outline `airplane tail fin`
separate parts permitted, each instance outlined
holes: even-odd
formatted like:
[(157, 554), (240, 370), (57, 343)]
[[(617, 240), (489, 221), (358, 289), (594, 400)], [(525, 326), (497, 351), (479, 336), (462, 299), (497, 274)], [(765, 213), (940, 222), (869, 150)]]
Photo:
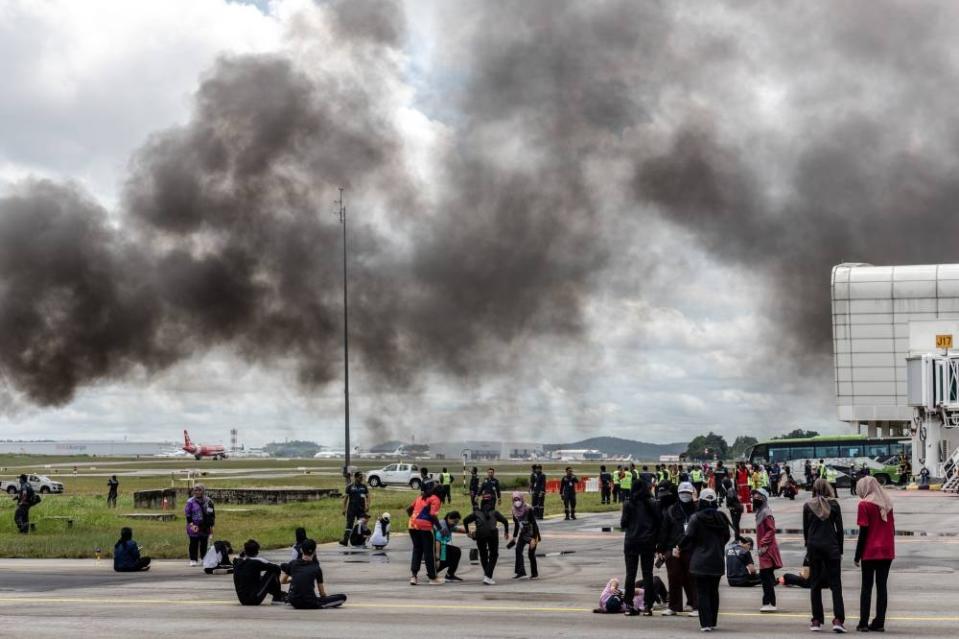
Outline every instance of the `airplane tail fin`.
[(192, 445), (192, 443), (187, 430), (183, 430), (184, 436), (184, 447), (189, 449)]

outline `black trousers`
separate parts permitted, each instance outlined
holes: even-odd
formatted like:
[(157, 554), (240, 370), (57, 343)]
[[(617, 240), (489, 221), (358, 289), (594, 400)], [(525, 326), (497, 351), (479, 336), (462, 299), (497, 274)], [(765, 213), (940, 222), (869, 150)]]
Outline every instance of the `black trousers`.
[(545, 499), (546, 495), (545, 491), (537, 491), (532, 494), (532, 504), (535, 518), (542, 520), (544, 518), (545, 504)]
[(267, 595), (272, 595), (273, 600), (283, 600), (283, 592), (280, 583), (279, 573), (266, 573), (262, 574), (260, 578), (256, 594), (253, 598), (244, 599), (240, 599), (240, 604), (248, 606), (259, 605), (263, 602)]
[(731, 518), (733, 527), (737, 536), (739, 536), (741, 529), (741, 523), (742, 511), (732, 511), (731, 509), (730, 514)]
[(479, 552), (480, 560), (485, 576), (492, 579), (495, 567), (498, 559), (499, 541), (498, 536), (490, 539), (484, 539), (480, 538), (476, 539), (477, 547)]
[(340, 607), (347, 599), (347, 595), (343, 594), (337, 594), (324, 597), (309, 597), (290, 599), (289, 602), (294, 609), (318, 609)]
[(145, 569), (150, 565), (151, 561), (150, 557), (140, 557), (137, 561), (132, 567), (124, 569), (119, 570), (115, 569), (116, 572), (136, 572), (141, 571)]
[(774, 572), (775, 568), (767, 568), (765, 569), (760, 569), (759, 574), (763, 590), (763, 597), (762, 601), (763, 605), (776, 605), (776, 599), (775, 588), (776, 580)]
[(477, 493), (472, 491), (470, 493), (470, 500), (472, 509), (475, 510), (478, 508)]
[(461, 557), (462, 553), (459, 547), (451, 545), (446, 545), (446, 559), (439, 561), (438, 571), (446, 570), (446, 576), (455, 576)]
[(809, 580), (797, 574), (785, 573), (783, 576), (783, 581), (785, 586), (792, 586), (796, 587), (809, 588), (810, 586)]
[(863, 560), (861, 563), (862, 579), (860, 603), (860, 617), (859, 626), (865, 626), (869, 622), (873, 583), (876, 587), (876, 615), (869, 626), (877, 628), (883, 628), (886, 614), (888, 597), (887, 584), (892, 560)]
[[(637, 574), (637, 568), (641, 566), (643, 584), (653, 584), (654, 550), (653, 548), (643, 550), (638, 553), (625, 553), (625, 560), (626, 572), (624, 588), (625, 594), (625, 602), (626, 607), (632, 607), (635, 595), (635, 586)], [(644, 588), (644, 606), (645, 610), (651, 610), (656, 594), (650, 588), (650, 596), (646, 597)]]
[(116, 507), (117, 499), (117, 492), (110, 491), (107, 496), (107, 507)]
[(698, 482), (692, 482), (694, 487), (696, 491), (697, 496), (701, 493), (703, 485), (703, 484), (702, 480)]
[(683, 597), (684, 591), (689, 605), (694, 608), (698, 608), (698, 594), (695, 587), (694, 579), (689, 571), (690, 565), (691, 552), (682, 553), (678, 558), (668, 554), (666, 560), (669, 596), (669, 608), (678, 613), (683, 611)]
[(698, 612), (701, 627), (716, 627), (718, 624), (718, 617), (720, 601), (719, 598), (719, 590), (720, 576), (704, 575), (695, 575), (694, 578), (696, 585), (698, 597)]
[(530, 566), (530, 577), (538, 577), (538, 571), (535, 550), (531, 545), (531, 540), (520, 536), (515, 547), (515, 574), (520, 575), (526, 575), (524, 559), (523, 555), (524, 549), (528, 549), (528, 554)]
[(441, 485), (441, 503), (451, 503), (451, 485)]
[(609, 504), (611, 499), (611, 488), (609, 484), (603, 484), (601, 487), (601, 504)]
[(434, 540), (432, 531), (426, 531), (411, 529), (409, 531), (412, 543), (411, 572), (412, 576), (417, 576), (420, 568), (421, 563), (426, 563), (426, 571), (429, 579), (436, 579), (436, 565), (434, 557)]
[(722, 485), (722, 481), (717, 477), (715, 482), (716, 486), (717, 498), (719, 502), (725, 501), (726, 493), (725, 487)]
[(770, 492), (771, 496), (779, 496), (779, 489), (780, 479), (778, 478), (774, 479), (770, 478)]
[(810, 567), (811, 600), (812, 618), (825, 624), (822, 597), (822, 589), (827, 586), (832, 592), (833, 612), (834, 617), (844, 623), (845, 617), (841, 578), (841, 557), (834, 558), (809, 550), (808, 554)]
[(612, 499), (613, 503), (619, 503), (620, 499), (620, 488), (618, 484), (614, 484), (612, 490)]
[(26, 505), (18, 505), (15, 511), (14, 517), (15, 523), (20, 533), (25, 534), (29, 533), (29, 514), (30, 506)]
[(208, 536), (204, 535), (199, 537), (189, 537), (189, 557), (191, 561), (201, 561), (206, 554), (208, 546)]
[(730, 582), (729, 587), (754, 587), (763, 583), (759, 574), (748, 574), (744, 576), (736, 578), (736, 582)]
[(576, 501), (576, 497), (575, 493), (568, 495), (563, 497), (564, 508), (565, 514), (567, 518), (575, 518)]

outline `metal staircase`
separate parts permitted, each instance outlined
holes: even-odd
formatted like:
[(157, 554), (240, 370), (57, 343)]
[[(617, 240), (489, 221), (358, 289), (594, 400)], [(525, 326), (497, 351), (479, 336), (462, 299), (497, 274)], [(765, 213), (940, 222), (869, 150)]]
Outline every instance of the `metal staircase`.
[(948, 492), (959, 493), (959, 446), (945, 463), (943, 467), (945, 480), (943, 481), (941, 491)]

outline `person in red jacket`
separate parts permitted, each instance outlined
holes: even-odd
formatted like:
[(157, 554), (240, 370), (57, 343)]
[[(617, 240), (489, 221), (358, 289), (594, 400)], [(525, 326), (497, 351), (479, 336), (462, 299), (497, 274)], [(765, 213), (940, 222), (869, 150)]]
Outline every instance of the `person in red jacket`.
[(776, 523), (769, 504), (769, 495), (765, 489), (760, 488), (752, 492), (752, 502), (756, 520), (756, 532), (757, 552), (759, 560), (760, 575), (763, 591), (763, 598), (761, 612), (773, 612), (777, 611), (776, 604), (775, 586), (776, 582), (775, 570), (781, 568), (783, 564), (776, 537)]
[[(856, 630), (879, 632), (883, 631), (887, 604), (887, 582), (891, 564), (895, 556), (895, 526), (892, 501), (875, 477), (865, 476), (857, 481), (855, 489), (860, 501), (858, 505), (857, 520), (859, 532), (854, 564), (861, 567), (862, 575), (860, 610), (860, 618)], [(869, 622), (872, 591), (874, 580), (876, 587), (876, 616)]]

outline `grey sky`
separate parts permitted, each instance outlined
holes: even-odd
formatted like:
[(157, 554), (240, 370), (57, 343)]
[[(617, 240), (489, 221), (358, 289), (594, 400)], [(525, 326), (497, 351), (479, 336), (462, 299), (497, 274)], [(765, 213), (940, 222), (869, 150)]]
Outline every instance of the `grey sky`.
[[(288, 61), (330, 100), (315, 103), (337, 134), (290, 156), (294, 176), (305, 166), (332, 181), (344, 170), (356, 183), (349, 196), (363, 257), (357, 284), (358, 308), (376, 310), (378, 318), (359, 317), (353, 412), (361, 442), (440, 430), (442, 440), (483, 429), (516, 439), (561, 440), (604, 434), (671, 442), (712, 429), (727, 435), (775, 433), (800, 426), (837, 431), (828, 345), (828, 265), (838, 260), (952, 262), (951, 255), (916, 256), (919, 250), (897, 246), (896, 234), (910, 233), (910, 248), (921, 239), (903, 216), (903, 195), (875, 191), (899, 170), (910, 178), (925, 220), (936, 223), (952, 186), (923, 160), (930, 153), (954, 163), (949, 126), (939, 119), (949, 110), (954, 49), (946, 3), (835, 3), (828, 9), (802, 3), (681, 5), (653, 2), (340, 3), (128, 2), (95, 2), (6, 2), (0, 10), (0, 69), (9, 84), (0, 98), (0, 181), (12, 191), (31, 175), (73, 181), (103, 206), (121, 234), (168, 205), (124, 193), (134, 156), (176, 126), (201, 131), (193, 96), (223, 55), (266, 54)], [(72, 401), (60, 407), (37, 406), (8, 375), (4, 436), (173, 438), (183, 425), (213, 439), (235, 426), (251, 444), (290, 436), (339, 443), (342, 405), (334, 338), (307, 352), (321, 384), (303, 387), (303, 351), (259, 351), (254, 339), (271, 330), (256, 321), (243, 337), (199, 339), (164, 367), (141, 359), (80, 384)], [(389, 149), (375, 161), (345, 158), (380, 125)], [(304, 201), (331, 209), (332, 184), (311, 184)], [(400, 347), (385, 361), (379, 344), (397, 328)], [(336, 271), (327, 268), (322, 289), (334, 311)], [(872, 223), (881, 230), (875, 248), (857, 230)], [(337, 104), (350, 104), (361, 130), (353, 131)], [(211, 250), (191, 235), (192, 251)]]

